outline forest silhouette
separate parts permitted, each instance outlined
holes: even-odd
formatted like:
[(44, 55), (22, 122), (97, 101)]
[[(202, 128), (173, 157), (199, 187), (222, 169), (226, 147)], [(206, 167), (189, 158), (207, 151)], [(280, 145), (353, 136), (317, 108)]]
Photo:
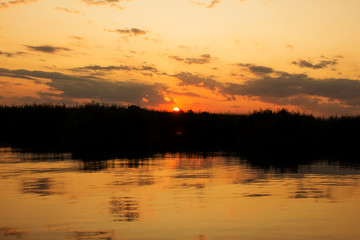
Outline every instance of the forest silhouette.
[(149, 110), (132, 105), (128, 106), (111, 105), (92, 103), (75, 106), (40, 104), (13, 106), (0, 106), (0, 122), (2, 129), (0, 136), (0, 142), (2, 146), (8, 146), (28, 151), (53, 152), (70, 152), (76, 155), (96, 158), (96, 156), (115, 156), (121, 154), (172, 152), (231, 152), (256, 161), (283, 161), (288, 162), (309, 158), (334, 158), (338, 157), (356, 160), (358, 156), (358, 141), (360, 134), (360, 116), (340, 116), (318, 117), (297, 112), (290, 112), (285, 109), (274, 111), (268, 109), (256, 111), (248, 114), (222, 114), (203, 112), (173, 112)]

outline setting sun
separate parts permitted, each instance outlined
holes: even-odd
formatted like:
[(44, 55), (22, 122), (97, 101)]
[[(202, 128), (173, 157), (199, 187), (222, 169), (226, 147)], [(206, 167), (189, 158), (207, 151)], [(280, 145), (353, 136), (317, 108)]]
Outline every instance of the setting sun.
[(175, 112), (179, 112), (181, 110), (177, 107), (174, 107), (173, 110)]

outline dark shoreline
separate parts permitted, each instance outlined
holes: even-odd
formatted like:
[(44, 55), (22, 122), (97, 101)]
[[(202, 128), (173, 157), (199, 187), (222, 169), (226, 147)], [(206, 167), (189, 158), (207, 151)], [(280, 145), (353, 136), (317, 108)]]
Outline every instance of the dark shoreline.
[(134, 106), (103, 105), (95, 103), (71, 107), (60, 105), (47, 105), (0, 106), (0, 122), (2, 129), (0, 136), (0, 142), (2, 146), (8, 146), (22, 149), (26, 151), (51, 152), (69, 152), (85, 159), (110, 157), (120, 155), (133, 155), (167, 152), (226, 152), (237, 153), (241, 156), (250, 160), (262, 162), (281, 162), (289, 164), (301, 161), (305, 159), (317, 159), (321, 158), (336, 159), (344, 158), (358, 161), (360, 155), (358, 150), (360, 131), (360, 116), (340, 116), (320, 117), (288, 111), (284, 109), (276, 111), (268, 110), (256, 111), (250, 114), (216, 114), (204, 112), (196, 113), (191, 111), (178, 113), (149, 110)]

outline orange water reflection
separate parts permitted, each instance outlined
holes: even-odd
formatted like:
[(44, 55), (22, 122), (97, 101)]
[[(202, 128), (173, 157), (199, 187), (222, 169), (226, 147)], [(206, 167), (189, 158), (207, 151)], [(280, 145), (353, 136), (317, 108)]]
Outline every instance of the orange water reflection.
[(359, 224), (360, 204), (360, 172), (357, 168), (319, 163), (310, 165), (299, 165), (296, 170), (282, 171), (254, 168), (245, 161), (235, 157), (170, 154), (143, 159), (118, 159), (106, 161), (87, 162), (71, 159), (70, 155), (55, 156), (17, 153), (9, 149), (1, 149), (0, 154), (0, 239), (20, 238), (25, 239), (356, 239), (360, 234)]

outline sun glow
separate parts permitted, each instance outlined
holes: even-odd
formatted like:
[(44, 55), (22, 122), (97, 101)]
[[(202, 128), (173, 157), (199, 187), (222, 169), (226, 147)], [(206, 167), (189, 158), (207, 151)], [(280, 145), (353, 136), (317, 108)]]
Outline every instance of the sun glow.
[(175, 112), (179, 112), (181, 110), (177, 107), (174, 107), (173, 110)]

